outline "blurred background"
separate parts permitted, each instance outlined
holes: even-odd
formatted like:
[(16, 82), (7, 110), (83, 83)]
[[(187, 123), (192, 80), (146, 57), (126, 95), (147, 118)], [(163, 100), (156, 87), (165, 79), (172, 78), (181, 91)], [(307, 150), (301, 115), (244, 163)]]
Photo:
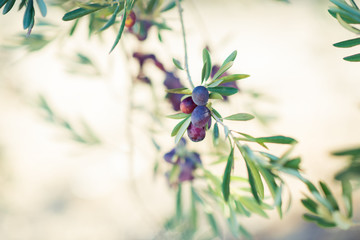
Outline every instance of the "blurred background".
[[(73, 37), (67, 37), (72, 22), (62, 22), (63, 10), (49, 6), (47, 20), (54, 25), (34, 27), (33, 35), (42, 30), (49, 39), (58, 37), (39, 51), (27, 52), (30, 47), (26, 42), (20, 47), (13, 47), (24, 41), (19, 35), (22, 31), (22, 14), (14, 11), (0, 18), (0, 100), (0, 240), (64, 240), (173, 239), (162, 226), (174, 211), (176, 193), (168, 185), (164, 176), (167, 167), (161, 156), (174, 147), (170, 132), (176, 122), (163, 117), (175, 112), (165, 99), (164, 75), (155, 68), (146, 69), (151, 73), (153, 87), (131, 80), (137, 70), (135, 60), (128, 57), (135, 51), (155, 54), (167, 69), (175, 69), (171, 57), (183, 60), (183, 48), (178, 15), (175, 9), (164, 16), (174, 31), (162, 32), (163, 43), (159, 43), (156, 32), (150, 30), (148, 40), (141, 44), (132, 36), (125, 35), (113, 53), (108, 55), (116, 32), (109, 31), (100, 36), (88, 37), (86, 21), (80, 22)], [(353, 49), (336, 49), (332, 44), (355, 36), (339, 25), (327, 12), (329, 1), (293, 0), (289, 3), (267, 0), (228, 0), (224, 1), (186, 0), (183, 5), (189, 52), (190, 71), (195, 82), (199, 83), (202, 65), (201, 52), (206, 45), (210, 47), (213, 61), (219, 64), (235, 49), (239, 52), (231, 72), (252, 75), (238, 84), (242, 92), (230, 98), (229, 104), (217, 103), (216, 107), (225, 115), (238, 112), (250, 112), (258, 115), (260, 120), (229, 125), (234, 129), (256, 136), (283, 135), (294, 137), (299, 142), (294, 152), (303, 158), (302, 167), (307, 177), (313, 181), (326, 180), (340, 198), (340, 187), (332, 178), (347, 162), (332, 156), (330, 152), (359, 145), (360, 131), (360, 73), (358, 64), (342, 61), (343, 57), (355, 53)], [(360, 229), (353, 228), (346, 232), (336, 229), (324, 230), (302, 220), (304, 210), (299, 201), (306, 189), (294, 179), (287, 178), (294, 198), (292, 207), (281, 221), (274, 211), (268, 220), (256, 217), (241, 219), (244, 226), (258, 239), (358, 239)], [(212, 146), (210, 138), (200, 143), (189, 145), (191, 149), (206, 152)], [(359, 193), (354, 193), (354, 205), (358, 215)], [(185, 72), (178, 72), (183, 84), (187, 85)], [(83, 64), (81, 56), (86, 56), (94, 64)], [(202, 158), (205, 165), (212, 159), (205, 154)], [(50, 107), (54, 115), (50, 118), (45, 106)], [(283, 148), (271, 147), (272, 151), (281, 153)], [(162, 148), (158, 152), (154, 145), (154, 141)], [(154, 167), (157, 163), (158, 173), (154, 176)]]

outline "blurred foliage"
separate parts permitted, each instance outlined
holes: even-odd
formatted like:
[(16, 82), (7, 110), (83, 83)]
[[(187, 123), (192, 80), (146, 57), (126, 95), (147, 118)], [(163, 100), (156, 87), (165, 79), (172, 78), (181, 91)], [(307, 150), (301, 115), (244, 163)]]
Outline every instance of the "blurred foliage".
[[(360, 34), (360, 29), (354, 26), (360, 23), (360, 11), (357, 5), (354, 0), (350, 0), (349, 3), (344, 0), (330, 0), (336, 7), (330, 7), (328, 11), (333, 17), (337, 19), (340, 24), (346, 29), (358, 35)], [(334, 44), (335, 47), (344, 48), (349, 48), (355, 46), (360, 45), (360, 38), (354, 38), (356, 39), (351, 39)], [(360, 62), (360, 54), (355, 54), (344, 58), (344, 60), (352, 62)]]

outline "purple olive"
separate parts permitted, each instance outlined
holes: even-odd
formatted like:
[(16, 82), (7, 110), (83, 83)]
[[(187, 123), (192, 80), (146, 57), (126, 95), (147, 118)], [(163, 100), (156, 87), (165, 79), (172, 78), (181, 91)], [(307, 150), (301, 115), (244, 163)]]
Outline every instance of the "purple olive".
[(191, 115), (191, 121), (194, 126), (199, 128), (204, 127), (205, 127), (211, 117), (210, 111), (207, 107), (203, 106), (197, 106), (193, 111)]
[(181, 101), (180, 106), (180, 110), (184, 113), (189, 114), (193, 112), (193, 111), (197, 106), (193, 101), (191, 97), (189, 97), (185, 98), (185, 99)]
[(203, 86), (198, 86), (194, 88), (192, 94), (192, 98), (195, 104), (199, 105), (200, 106), (205, 106), (207, 104), (209, 97), (209, 93), (207, 89)]
[(189, 137), (191, 141), (196, 142), (202, 141), (205, 138), (206, 132), (204, 127), (199, 127), (201, 128), (195, 127), (191, 122), (187, 130), (188, 137)]

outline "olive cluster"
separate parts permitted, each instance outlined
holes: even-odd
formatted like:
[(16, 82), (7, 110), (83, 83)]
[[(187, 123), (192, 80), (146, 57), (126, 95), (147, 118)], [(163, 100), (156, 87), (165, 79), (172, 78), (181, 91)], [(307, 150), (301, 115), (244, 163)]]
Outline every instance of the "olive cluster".
[(187, 129), (188, 136), (192, 141), (197, 142), (201, 141), (205, 138), (206, 130), (210, 128), (211, 124), (211, 115), (210, 110), (206, 107), (209, 97), (209, 93), (207, 89), (203, 86), (198, 86), (193, 89), (191, 98), (190, 96), (181, 101), (180, 106), (180, 110), (184, 113), (191, 114), (191, 122)]

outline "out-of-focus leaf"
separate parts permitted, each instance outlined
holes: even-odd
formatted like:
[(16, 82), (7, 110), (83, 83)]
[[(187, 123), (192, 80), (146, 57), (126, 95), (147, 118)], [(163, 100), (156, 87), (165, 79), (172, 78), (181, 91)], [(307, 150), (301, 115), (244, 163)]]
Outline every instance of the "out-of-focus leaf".
[(352, 218), (353, 214), (353, 210), (352, 193), (352, 187), (349, 181), (350, 180), (343, 180), (341, 181), (342, 185), (342, 197), (344, 201), (345, 208), (347, 212), (347, 217)]
[(170, 10), (176, 6), (176, 1), (173, 1), (169, 2), (166, 6), (161, 9), (161, 12), (165, 12), (169, 10)]
[(224, 200), (227, 202), (229, 198), (230, 192), (230, 178), (233, 165), (234, 159), (233, 153), (234, 147), (232, 147), (228, 159), (226, 167), (224, 173), (223, 178), (222, 189)]
[(173, 58), (172, 60), (174, 64), (176, 67), (177, 68), (181, 70), (185, 70), (184, 69), (181, 65), (180, 61), (176, 60), (178, 59)]
[(218, 111), (216, 109), (212, 108), (212, 110), (211, 110), (215, 116), (221, 120), (222, 122), (222, 117)]
[(218, 86), (216, 87), (208, 87), (208, 90), (211, 92), (215, 92), (220, 94), (224, 96), (230, 96), (237, 93), (238, 91), (238, 89), (230, 87), (226, 87)]
[(316, 202), (309, 198), (305, 198), (307, 199), (302, 199), (301, 201), (304, 206), (311, 212), (315, 214), (317, 214), (317, 206), (318, 206)]
[(344, 48), (348, 48), (358, 45), (360, 45), (360, 38), (354, 38), (356, 39), (352, 39), (340, 42), (333, 44), (335, 47)]
[[(120, 40), (124, 29), (125, 23), (127, 17), (127, 13), (125, 10), (122, 17), (122, 19), (119, 30), (113, 45), (109, 53), (111, 53), (114, 49)], [(125, 9), (126, 7), (126, 3), (124, 7)]]
[(26, 7), (23, 20), (23, 28), (26, 29), (30, 28), (30, 26), (32, 26), (34, 22), (34, 14), (35, 14), (33, 6), (33, 0), (29, 0)]
[(175, 144), (177, 144), (180, 140), (184, 134), (190, 124), (191, 120), (190, 116), (188, 117), (187, 117), (182, 125), (179, 129), (176, 135), (175, 140)]
[(214, 146), (217, 146), (219, 141), (219, 130), (218, 125), (219, 124), (215, 123), (213, 129), (213, 142)]
[(339, 210), (339, 207), (333, 195), (330, 190), (326, 184), (326, 183), (320, 181), (320, 185), (326, 198), (330, 204), (331, 204), (333, 209), (335, 210)]
[(182, 218), (182, 184), (180, 184), (179, 183), (178, 188), (176, 199), (176, 216), (178, 220)]
[(241, 225), (239, 225), (239, 230), (244, 237), (248, 240), (252, 240), (253, 238), (251, 234)]
[(324, 227), (335, 227), (336, 225), (335, 223), (331, 222), (329, 222), (325, 220), (320, 217), (310, 214), (307, 214), (307, 213), (303, 215), (304, 219), (308, 221), (317, 223), (319, 226)]
[(214, 236), (219, 236), (220, 233), (219, 230), (216, 220), (213, 214), (212, 213), (208, 213), (206, 214), (207, 218), (207, 219), (211, 227), (214, 234)]
[(343, 230), (348, 230), (353, 224), (351, 220), (342, 215), (339, 211), (336, 211), (332, 213), (332, 215), (333, 219), (337, 226), (338, 227)]
[[(3, 13), (4, 15), (8, 13), (12, 8), (14, 6), (15, 0), (8, 0), (6, 3), (5, 8), (4, 6)], [(5, 5), (5, 2), (4, 3)]]
[(264, 210), (262, 209), (261, 205), (260, 205), (253, 199), (249, 197), (239, 197), (238, 199), (245, 207), (246, 208), (251, 212), (259, 215), (263, 217), (268, 218), (268, 216)]
[(236, 113), (238, 114), (234, 114), (230, 116), (223, 118), (227, 120), (240, 121), (247, 121), (253, 119), (254, 117), (253, 115), (246, 113)]
[(99, 31), (102, 31), (108, 28), (114, 24), (116, 19), (117, 14), (120, 12), (120, 4), (118, 4), (115, 10), (112, 15), (103, 27), (100, 28)]
[(337, 156), (360, 156), (360, 147), (356, 147), (358, 148), (354, 148), (343, 150), (337, 151), (332, 153), (332, 155)]
[(44, 0), (36, 0), (38, 6), (40, 10), (42, 16), (45, 17), (47, 13), (47, 8), (45, 3)]
[(166, 92), (171, 93), (180, 94), (184, 94), (191, 95), (192, 93), (192, 91), (190, 89), (186, 88), (177, 88), (175, 89), (167, 89)]
[(85, 6), (66, 13), (63, 17), (62, 20), (64, 21), (68, 21), (76, 19), (84, 16), (99, 10), (109, 6), (108, 4), (104, 5), (96, 4), (89, 4)]

